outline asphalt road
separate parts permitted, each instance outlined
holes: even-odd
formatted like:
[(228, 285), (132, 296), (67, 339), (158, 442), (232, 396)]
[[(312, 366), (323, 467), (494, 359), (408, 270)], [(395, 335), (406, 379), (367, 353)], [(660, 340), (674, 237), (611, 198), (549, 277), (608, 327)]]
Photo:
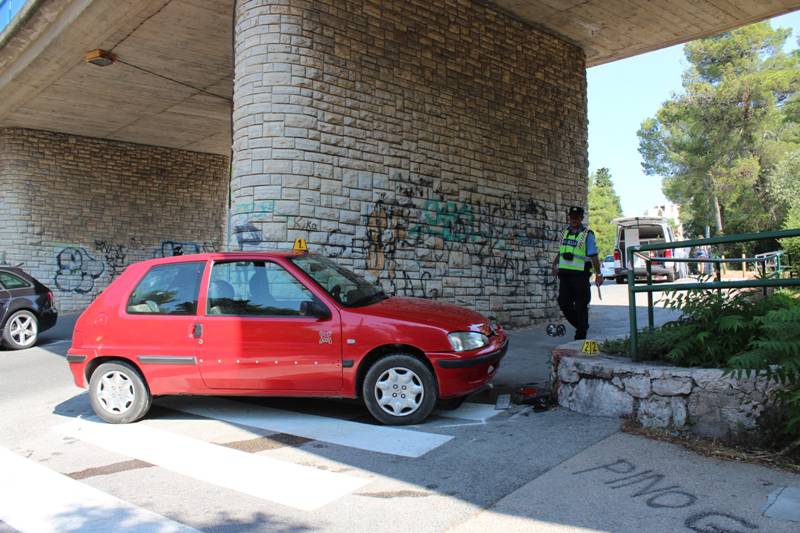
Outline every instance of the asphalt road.
[[(363, 406), (349, 401), (169, 397), (157, 401), (145, 421), (121, 427), (96, 422), (85, 393), (73, 386), (65, 359), (70, 321), (66, 320), (33, 349), (0, 354), (0, 531), (299, 531), (368, 532), (486, 531), (798, 531), (800, 524), (762, 516), (769, 495), (777, 489), (800, 485), (798, 477), (758, 467), (709, 460), (669, 445), (619, 433), (619, 419), (583, 416), (559, 408), (537, 413), (527, 406), (513, 405), (507, 410), (494, 410), (495, 396), (524, 384), (545, 385), (549, 349), (567, 339), (544, 336), (544, 325), (512, 333), (512, 347), (496, 379), (496, 389), (476, 395), (457, 411), (440, 411), (418, 427), (388, 428), (373, 424)], [(596, 337), (626, 332), (627, 310), (623, 286), (604, 286), (603, 305), (592, 306), (590, 335)], [(637, 485), (621, 479), (644, 472), (654, 484)], [(660, 322), (675, 315), (659, 309)], [(673, 492), (659, 499), (653, 497), (667, 489)]]

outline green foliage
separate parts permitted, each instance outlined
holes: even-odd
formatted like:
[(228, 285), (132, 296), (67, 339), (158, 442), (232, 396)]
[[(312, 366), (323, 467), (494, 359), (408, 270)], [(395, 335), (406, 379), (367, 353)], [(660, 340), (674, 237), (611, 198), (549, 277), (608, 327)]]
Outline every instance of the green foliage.
[[(789, 257), (790, 261), (789, 270), (796, 275), (800, 275), (800, 237), (781, 239), (781, 246)], [(795, 229), (800, 228), (800, 205), (790, 208), (784, 224), (784, 229)]]
[[(727, 373), (738, 377), (759, 375), (778, 382), (785, 386), (776, 394), (781, 416), (785, 416), (786, 424), (778, 429), (785, 439), (796, 441), (791, 447), (800, 447), (800, 293), (782, 289), (763, 298), (759, 292), (729, 291), (725, 292), (694, 290), (668, 294), (665, 303), (666, 307), (682, 310), (681, 318), (653, 330), (640, 331), (638, 351), (641, 360), (665, 360), (683, 366), (719, 367), (728, 369)], [(600, 348), (607, 353), (624, 354), (628, 352), (629, 338), (605, 341)]]
[(761, 375), (771, 380), (775, 380), (785, 386), (776, 393), (776, 399), (788, 417), (785, 434), (791, 438), (800, 437), (800, 307), (795, 300), (791, 305), (776, 308), (754, 319), (757, 329), (757, 333), (748, 345), (745, 351), (734, 356), (728, 361), (729, 373), (738, 376)]
[(715, 227), (718, 234), (762, 231), (780, 227), (788, 208), (785, 194), (779, 189), (796, 178), (795, 167), (784, 163), (800, 150), (800, 103), (797, 89), (800, 85), (800, 54), (783, 52), (782, 47), (791, 31), (783, 29), (773, 29), (765, 21), (685, 45), (685, 52), (689, 65), (683, 76), (683, 91), (662, 104), (655, 117), (646, 119), (638, 132), (644, 169), (647, 174), (662, 176), (665, 196), (681, 206), (681, 218), (690, 234), (696, 234), (706, 226)]
[(621, 201), (614, 188), (610, 172), (607, 168), (599, 168), (590, 178), (588, 198), (589, 215), (588, 224), (595, 234), (600, 257), (613, 253), (615, 238), (616, 226), (610, 222), (615, 218), (622, 216)]

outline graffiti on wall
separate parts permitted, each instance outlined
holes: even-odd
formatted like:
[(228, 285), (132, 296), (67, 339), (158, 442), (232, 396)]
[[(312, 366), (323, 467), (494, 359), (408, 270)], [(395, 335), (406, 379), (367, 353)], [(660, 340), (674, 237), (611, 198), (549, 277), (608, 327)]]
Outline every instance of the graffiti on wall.
[(85, 247), (75, 244), (66, 244), (55, 246), (55, 274), (53, 280), (56, 289), (63, 292), (82, 294), (86, 294), (101, 290), (106, 285), (115, 279), (130, 263), (150, 257), (166, 257), (193, 253), (210, 252), (215, 250), (214, 244), (185, 241), (164, 240), (148, 254), (147, 247), (135, 245), (135, 239), (131, 239), (132, 243), (131, 247), (105, 240), (94, 240), (94, 252), (89, 252)]
[(57, 289), (66, 292), (72, 292), (80, 294), (90, 293), (95, 287), (95, 281), (105, 272), (105, 263), (92, 257), (85, 248), (76, 246), (66, 246), (56, 253), (56, 272), (54, 278), (54, 283)]
[(249, 221), (248, 220), (245, 224), (234, 226), (234, 234), (240, 250), (243, 250), (245, 245), (260, 245), (264, 240), (262, 230)]
[(188, 241), (184, 242), (178, 241), (166, 240), (161, 242), (160, 246), (154, 249), (152, 257), (156, 258), (161, 257), (168, 257), (199, 253), (214, 252), (216, 247), (211, 243), (206, 242), (202, 243)]
[(97, 240), (95, 242), (95, 248), (102, 253), (110, 275), (111, 281), (126, 267), (126, 247), (121, 244), (114, 244), (107, 241)]
[[(556, 282), (550, 274), (548, 254), (557, 242), (559, 229), (546, 215), (549, 206), (529, 198), (518, 199), (508, 196), (498, 200), (457, 201), (449, 200), (426, 180), (421, 180), (414, 186), (403, 187), (400, 194), (392, 199), (386, 197), (379, 199), (365, 216), (366, 238), (364, 245), (366, 268), (379, 279), (387, 280), (391, 286), (398, 283), (398, 272), (405, 271), (398, 263), (408, 250), (416, 250), (414, 257), (424, 263), (447, 264), (449, 275), (463, 275), (478, 278), (482, 287), (521, 285), (528, 281), (551, 286)], [(424, 277), (420, 277), (415, 290), (422, 289)]]

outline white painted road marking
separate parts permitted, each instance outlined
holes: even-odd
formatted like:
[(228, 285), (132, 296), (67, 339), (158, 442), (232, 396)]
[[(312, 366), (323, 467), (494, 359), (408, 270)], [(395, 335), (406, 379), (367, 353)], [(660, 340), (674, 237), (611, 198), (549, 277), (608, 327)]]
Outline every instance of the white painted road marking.
[(464, 403), (457, 409), (449, 411), (442, 410), (436, 411), (436, 415), (451, 418), (455, 418), (479, 421), (483, 422), (497, 415), (500, 411), (496, 410), (494, 405), (471, 403)]
[(170, 399), (160, 400), (158, 404), (182, 412), (245, 426), (293, 435), (353, 448), (407, 457), (419, 457), (451, 440), (452, 436), (378, 425), (365, 424), (344, 420), (250, 405), (245, 403), (213, 398), (201, 398), (195, 397), (188, 399)]
[(224, 447), (165, 431), (157, 430), (141, 424), (116, 425), (80, 419), (55, 427), (59, 433), (125, 456), (141, 460), (188, 477), (302, 510), (315, 510), (369, 483), (369, 480), (345, 474), (330, 472)]
[(32, 461), (19, 456), (4, 448), (0, 448), (0, 471), (4, 480), (0, 485), (0, 520), (17, 530), (27, 533), (77, 531), (96, 532), (119, 531), (149, 533), (153, 532), (166, 533), (190, 533), (196, 530), (147, 510), (131, 504), (83, 483), (71, 479)]

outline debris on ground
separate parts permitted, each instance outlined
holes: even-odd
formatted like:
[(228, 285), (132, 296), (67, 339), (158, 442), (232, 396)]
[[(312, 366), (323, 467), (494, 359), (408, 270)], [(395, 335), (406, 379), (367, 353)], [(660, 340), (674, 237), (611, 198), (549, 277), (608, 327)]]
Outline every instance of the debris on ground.
[(664, 442), (669, 442), (681, 446), (704, 456), (724, 460), (764, 465), (782, 469), (794, 473), (800, 473), (800, 457), (787, 455), (774, 451), (754, 449), (721, 442), (717, 439), (700, 437), (687, 431), (680, 431), (673, 428), (668, 429), (658, 428), (642, 428), (636, 421), (628, 420), (623, 423), (621, 430), (626, 433), (639, 435)]
[(529, 385), (524, 385), (515, 390), (511, 396), (512, 401), (516, 404), (527, 405), (531, 405), (536, 413), (551, 409), (554, 405), (550, 391), (543, 390)]

